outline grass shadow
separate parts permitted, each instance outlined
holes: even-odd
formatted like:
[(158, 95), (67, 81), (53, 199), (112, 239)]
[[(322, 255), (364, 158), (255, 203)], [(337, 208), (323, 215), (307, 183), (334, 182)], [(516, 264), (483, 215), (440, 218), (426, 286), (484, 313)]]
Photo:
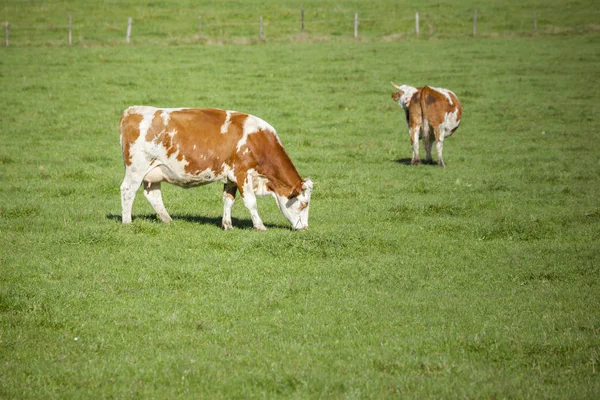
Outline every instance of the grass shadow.
[[(222, 219), (221, 217), (210, 217), (194, 215), (189, 215), (175, 214), (171, 215), (172, 221), (183, 221), (208, 225), (213, 225), (220, 228)], [(253, 224), (251, 219), (239, 219), (232, 216), (232, 224), (234, 228), (247, 229), (253, 229)], [(144, 220), (153, 222), (162, 223), (156, 214), (139, 214), (132, 216), (132, 221), (139, 220)], [(288, 229), (290, 228), (286, 225), (278, 224), (264, 223), (265, 227), (269, 228)], [(106, 218), (113, 221), (121, 222), (121, 214), (107, 214)]]

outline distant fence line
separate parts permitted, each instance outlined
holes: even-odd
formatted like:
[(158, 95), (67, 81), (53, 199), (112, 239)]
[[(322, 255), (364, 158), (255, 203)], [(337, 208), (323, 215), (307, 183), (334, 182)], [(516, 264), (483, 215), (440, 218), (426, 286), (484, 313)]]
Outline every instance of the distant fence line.
[[(259, 40), (265, 40), (265, 32), (264, 25), (298, 24), (300, 34), (305, 34), (305, 28), (306, 24), (304, 16), (304, 8), (300, 9), (300, 21), (270, 21), (264, 24), (262, 14), (257, 22), (222, 22), (207, 24), (202, 20), (202, 16), (198, 16), (198, 27), (197, 34), (200, 39), (205, 37), (203, 31), (207, 26), (214, 27), (256, 26)], [(359, 28), (360, 22), (403, 21), (409, 21), (414, 20), (415, 25), (415, 36), (421, 36), (420, 27), (419, 12), (416, 11), (414, 17), (394, 18), (368, 18), (360, 19), (358, 13), (354, 13), (353, 23), (354, 31), (353, 38), (359, 39)], [(33, 30), (37, 31), (44, 30), (67, 30), (67, 42), (70, 47), (72, 44), (73, 30), (72, 15), (68, 15), (68, 26), (54, 25), (50, 27), (33, 27), (19, 26), (17, 30)], [(132, 17), (128, 17), (126, 27), (124, 30), (124, 40), (127, 44), (131, 43), (133, 25), (134, 21)], [(342, 23), (347, 22), (349, 27), (352, 21), (344, 19), (325, 19), (323, 20), (310, 20), (310, 24)], [(531, 21), (531, 33), (538, 33), (538, 27), (537, 10), (533, 8), (530, 15)], [(477, 36), (478, 13), (477, 9), (474, 9), (472, 17), (472, 36)], [(5, 33), (5, 47), (9, 46), (10, 42), (10, 25), (9, 21), (4, 21)], [(596, 11), (588, 12), (582, 11), (582, 14), (600, 14), (600, 11)], [(485, 13), (488, 17), (495, 14)]]

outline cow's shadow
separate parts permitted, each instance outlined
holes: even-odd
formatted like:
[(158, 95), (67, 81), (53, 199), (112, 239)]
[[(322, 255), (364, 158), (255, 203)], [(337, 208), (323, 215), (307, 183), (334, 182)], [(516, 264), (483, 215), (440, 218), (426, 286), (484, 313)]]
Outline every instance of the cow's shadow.
[[(172, 214), (171, 217), (173, 221), (183, 221), (192, 223), (196, 223), (221, 227), (222, 217), (211, 217), (195, 215)], [(243, 229), (253, 229), (253, 224), (251, 219), (239, 219), (232, 216), (232, 224), (234, 228)], [(143, 220), (162, 224), (162, 223), (156, 214), (138, 214), (132, 216), (132, 221), (139, 220)], [(290, 229), (289, 227), (281, 224), (264, 223), (265, 227), (269, 228), (286, 229)], [(121, 222), (121, 215), (120, 214), (107, 214), (107, 219), (118, 222)]]
[[(397, 163), (402, 165), (411, 166), (411, 158), (401, 158), (399, 159), (393, 160), (393, 162)], [(428, 162), (424, 160), (421, 160), (421, 166), (437, 166), (437, 161), (434, 161)]]

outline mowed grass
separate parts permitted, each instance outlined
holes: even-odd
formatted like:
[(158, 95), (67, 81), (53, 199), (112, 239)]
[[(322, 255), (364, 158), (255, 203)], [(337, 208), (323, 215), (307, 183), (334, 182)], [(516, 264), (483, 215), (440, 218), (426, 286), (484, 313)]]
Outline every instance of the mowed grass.
[[(600, 310), (600, 162), (597, 127), (599, 35), (480, 40), (462, 39), (359, 43), (318, 43), (208, 46), (51, 48), (39, 47), (1, 49), (0, 149), (0, 397), (7, 398), (483, 398), (594, 398), (599, 396)], [(189, 190), (164, 186), (165, 203), (175, 222), (162, 225), (140, 192), (135, 202), (133, 225), (121, 226), (119, 186), (124, 173), (117, 129), (122, 109), (133, 104), (227, 108), (253, 113), (273, 124), (302, 176), (315, 181), (308, 232), (292, 232), (271, 198), (258, 201), (268, 232), (253, 232), (249, 215), (239, 198), (234, 208), (234, 232), (219, 229), (222, 206), (220, 184)], [(448, 168), (406, 166), (410, 148), (404, 114), (391, 100), (391, 81), (416, 85), (429, 84), (453, 89), (465, 106), (462, 127), (445, 143), (444, 156)]]

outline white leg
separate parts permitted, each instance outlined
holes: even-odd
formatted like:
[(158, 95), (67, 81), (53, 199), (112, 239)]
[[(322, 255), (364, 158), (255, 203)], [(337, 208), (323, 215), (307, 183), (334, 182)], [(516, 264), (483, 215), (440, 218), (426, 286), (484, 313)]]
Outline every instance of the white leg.
[(443, 160), (443, 154), (442, 156), (443, 150), (443, 136), (440, 135), (439, 141), (438, 139), (436, 142), (436, 148), (438, 160), (438, 165), (442, 167), (445, 167), (445, 164)]
[(132, 207), (133, 203), (136, 193), (142, 182), (143, 177), (135, 175), (128, 170), (122, 183), (120, 187), (122, 204), (122, 223), (127, 224), (131, 223), (132, 219)]
[(163, 222), (170, 223), (172, 220), (164, 206), (161, 193), (161, 182), (155, 182), (150, 184), (149, 182), (144, 182), (144, 194), (146, 198), (150, 203), (155, 211)]
[(232, 230), (233, 228), (231, 218), (231, 212), (233, 205), (235, 201), (235, 196), (237, 189), (236, 185), (231, 185), (225, 184), (224, 188), (223, 197), (224, 208), (223, 212), (222, 225), (223, 230)]
[(419, 165), (420, 163), (419, 148), (419, 127), (415, 127), (410, 129), (410, 134), (412, 146), (412, 154), (411, 165)]
[(253, 188), (252, 176), (246, 176), (241, 194), (246, 207), (249, 211), (253, 222), (254, 229), (261, 231), (265, 231), (266, 229), (258, 213), (256, 197)]

